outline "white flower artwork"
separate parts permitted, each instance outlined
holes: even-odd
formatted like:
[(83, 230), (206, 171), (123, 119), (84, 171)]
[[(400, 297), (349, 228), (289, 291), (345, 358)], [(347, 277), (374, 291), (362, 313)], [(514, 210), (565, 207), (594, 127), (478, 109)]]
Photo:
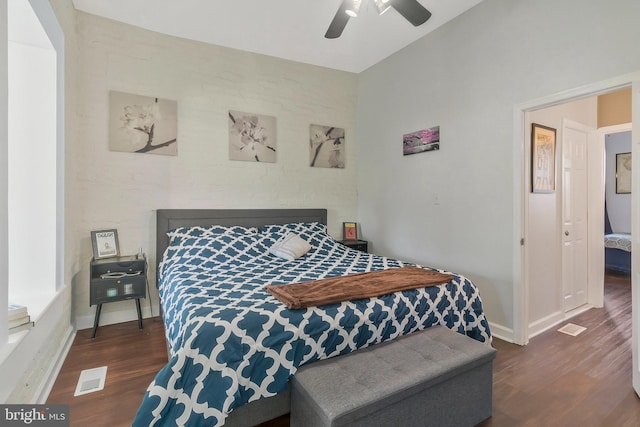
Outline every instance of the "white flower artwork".
[(310, 167), (337, 168), (345, 168), (345, 129), (336, 127), (310, 124)]
[(229, 120), (229, 159), (233, 160), (276, 163), (276, 119), (275, 117), (229, 110), (228, 114)]
[(116, 151), (169, 155), (177, 155), (177, 101), (168, 100), (114, 91), (109, 91), (109, 109), (110, 113), (109, 126), (109, 150)]

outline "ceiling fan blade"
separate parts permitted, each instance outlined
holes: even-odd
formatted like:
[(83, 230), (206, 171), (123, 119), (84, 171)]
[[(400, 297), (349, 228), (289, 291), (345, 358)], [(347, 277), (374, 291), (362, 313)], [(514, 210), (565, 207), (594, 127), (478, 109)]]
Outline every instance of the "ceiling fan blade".
[(343, 1), (336, 13), (325, 35), (325, 38), (332, 39), (338, 38), (342, 33), (349, 19), (349, 14), (348, 16), (346, 12), (347, 4), (348, 0), (343, 0)]
[(414, 26), (418, 26), (426, 22), (431, 17), (431, 13), (418, 2), (418, 0), (391, 0), (391, 6)]

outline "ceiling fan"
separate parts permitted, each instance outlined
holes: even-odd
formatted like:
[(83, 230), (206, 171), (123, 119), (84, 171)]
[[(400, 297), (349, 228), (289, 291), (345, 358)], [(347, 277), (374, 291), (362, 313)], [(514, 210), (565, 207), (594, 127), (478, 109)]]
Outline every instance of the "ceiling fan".
[[(413, 25), (418, 26), (424, 23), (431, 17), (431, 13), (416, 0), (372, 0), (381, 15), (392, 7)], [(340, 37), (350, 17), (357, 17), (363, 0), (343, 0), (331, 23), (325, 35), (326, 38), (331, 39)]]

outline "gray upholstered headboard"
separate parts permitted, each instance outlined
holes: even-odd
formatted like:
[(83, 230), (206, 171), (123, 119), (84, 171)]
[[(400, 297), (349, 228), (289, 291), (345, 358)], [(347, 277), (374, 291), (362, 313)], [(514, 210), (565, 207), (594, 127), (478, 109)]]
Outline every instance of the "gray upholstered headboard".
[(156, 261), (158, 266), (169, 243), (169, 239), (166, 233), (170, 230), (178, 227), (214, 225), (229, 225), (252, 226), (258, 227), (270, 224), (283, 224), (297, 222), (319, 222), (327, 225), (327, 209), (321, 209), (158, 209), (156, 216)]

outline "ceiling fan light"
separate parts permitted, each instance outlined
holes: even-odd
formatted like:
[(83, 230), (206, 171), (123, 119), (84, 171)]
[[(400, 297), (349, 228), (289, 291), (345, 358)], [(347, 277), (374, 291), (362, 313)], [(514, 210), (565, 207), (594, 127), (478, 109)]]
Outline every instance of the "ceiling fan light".
[(345, 10), (346, 14), (352, 17), (357, 17), (359, 12), (362, 1), (363, 0), (348, 0), (347, 3), (350, 3), (346, 8)]
[(390, 9), (391, 5), (389, 4), (389, 0), (374, 0), (375, 5), (377, 8), (379, 15), (383, 14)]

